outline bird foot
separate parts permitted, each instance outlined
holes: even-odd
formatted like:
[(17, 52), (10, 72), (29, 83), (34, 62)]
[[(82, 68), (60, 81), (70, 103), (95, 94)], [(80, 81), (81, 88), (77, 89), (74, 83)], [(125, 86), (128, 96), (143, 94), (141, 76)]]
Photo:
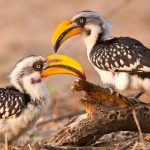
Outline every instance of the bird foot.
[(109, 90), (111, 96), (112, 95), (114, 94), (114, 88), (113, 87), (108, 85), (109, 86), (104, 86), (104, 90), (105, 89)]
[(118, 92), (117, 91), (116, 95), (119, 99), (121, 96), (122, 95)]
[(145, 92), (139, 92), (135, 94), (134, 97), (137, 99)]
[(129, 96), (128, 99), (133, 101), (133, 99), (136, 103), (140, 103), (141, 101), (140, 102), (139, 98), (143, 93), (144, 92), (139, 92), (137, 93), (133, 96)]

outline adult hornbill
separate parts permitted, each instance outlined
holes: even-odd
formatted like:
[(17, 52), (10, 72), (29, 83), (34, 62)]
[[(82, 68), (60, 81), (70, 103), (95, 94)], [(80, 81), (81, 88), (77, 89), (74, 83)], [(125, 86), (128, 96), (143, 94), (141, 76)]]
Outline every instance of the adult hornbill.
[(137, 98), (144, 92), (150, 95), (150, 49), (144, 46), (142, 43), (135, 39), (128, 37), (113, 37), (111, 34), (111, 27), (109, 23), (104, 19), (96, 12), (90, 11), (82, 11), (77, 14), (70, 19), (63, 21), (56, 29), (53, 34), (52, 43), (54, 47), (56, 53), (58, 49), (63, 42), (70, 37), (77, 34), (81, 34), (86, 46), (88, 58), (91, 63), (99, 74), (104, 85), (109, 86), (116, 88), (120, 92), (126, 90), (126, 89), (131, 90), (136, 90), (141, 92), (137, 94)]
[(48, 101), (49, 97), (48, 91), (43, 80), (46, 77), (55, 74), (70, 74), (85, 79), (85, 75), (81, 66), (78, 62), (67, 56), (54, 54), (55, 55), (50, 55), (46, 58), (41, 56), (30, 56), (23, 59), (19, 61), (13, 69), (10, 74), (10, 80), (11, 86), (4, 88), (0, 88), (0, 143), (4, 143), (6, 138), (9, 144), (15, 140), (35, 125), (45, 107), (46, 107), (46, 102)]

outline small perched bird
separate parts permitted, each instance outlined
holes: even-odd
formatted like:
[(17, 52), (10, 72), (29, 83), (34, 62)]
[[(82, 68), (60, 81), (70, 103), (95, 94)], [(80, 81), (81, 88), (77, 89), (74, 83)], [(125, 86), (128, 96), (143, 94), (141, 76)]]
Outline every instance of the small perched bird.
[(30, 56), (23, 59), (18, 62), (10, 74), (10, 80), (11, 86), (4, 88), (0, 88), (0, 143), (4, 143), (6, 137), (9, 144), (10, 143), (17, 139), (28, 130), (35, 125), (36, 122), (39, 118), (42, 112), (46, 106), (46, 102), (48, 101), (49, 97), (48, 91), (44, 83), (43, 78), (55, 74), (70, 74), (85, 79), (85, 74), (84, 76), (83, 70), (79, 63), (67, 56), (54, 54), (49, 56), (45, 58), (41, 56)]
[(101, 80), (104, 85), (108, 86), (110, 85), (116, 89), (120, 92), (126, 90), (135, 90), (141, 92), (136, 96), (138, 97), (144, 92), (150, 95), (150, 49), (144, 46), (142, 43), (135, 39), (128, 37), (113, 37), (111, 34), (111, 27), (109, 23), (104, 19), (96, 12), (90, 11), (82, 11), (77, 14), (70, 19), (63, 21), (56, 29), (53, 34), (52, 43), (54, 47), (56, 53), (58, 49), (63, 42), (70, 37), (77, 34), (81, 34), (86, 46), (87, 50), (87, 55), (90, 62), (94, 67), (100, 76)]

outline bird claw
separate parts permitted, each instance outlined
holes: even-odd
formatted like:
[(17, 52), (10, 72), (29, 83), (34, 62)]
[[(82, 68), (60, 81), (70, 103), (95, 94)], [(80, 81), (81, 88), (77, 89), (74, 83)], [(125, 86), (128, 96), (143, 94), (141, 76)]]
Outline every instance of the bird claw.
[(117, 91), (116, 95), (119, 99), (121, 96), (122, 95), (118, 92)]
[(133, 96), (130, 96), (127, 98), (133, 101), (134, 99), (134, 102), (138, 103), (142, 102), (138, 99), (143, 93), (144, 92), (139, 92)]
[(134, 104), (139, 103), (140, 103), (140, 100), (134, 97), (127, 97), (130, 102)]
[(140, 92), (136, 93), (133, 97), (137, 99), (143, 94), (143, 92)]
[(110, 93), (110, 95), (113, 95), (114, 93), (114, 89), (110, 86), (105, 86), (104, 89), (108, 89)]

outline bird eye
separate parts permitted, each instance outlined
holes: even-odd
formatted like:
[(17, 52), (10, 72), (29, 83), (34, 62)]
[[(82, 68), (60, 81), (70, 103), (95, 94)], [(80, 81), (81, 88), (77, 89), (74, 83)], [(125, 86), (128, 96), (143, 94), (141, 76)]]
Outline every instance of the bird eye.
[(36, 68), (39, 69), (41, 68), (41, 65), (37, 65)]
[(79, 20), (81, 24), (82, 22), (83, 24), (84, 20), (82, 18)]
[(78, 25), (83, 26), (84, 26), (86, 22), (86, 18), (84, 17), (82, 17), (76, 20), (76, 21)]
[(43, 62), (41, 61), (37, 62), (36, 61), (33, 65), (33, 68), (38, 71), (39, 69), (39, 71), (43, 69)]

